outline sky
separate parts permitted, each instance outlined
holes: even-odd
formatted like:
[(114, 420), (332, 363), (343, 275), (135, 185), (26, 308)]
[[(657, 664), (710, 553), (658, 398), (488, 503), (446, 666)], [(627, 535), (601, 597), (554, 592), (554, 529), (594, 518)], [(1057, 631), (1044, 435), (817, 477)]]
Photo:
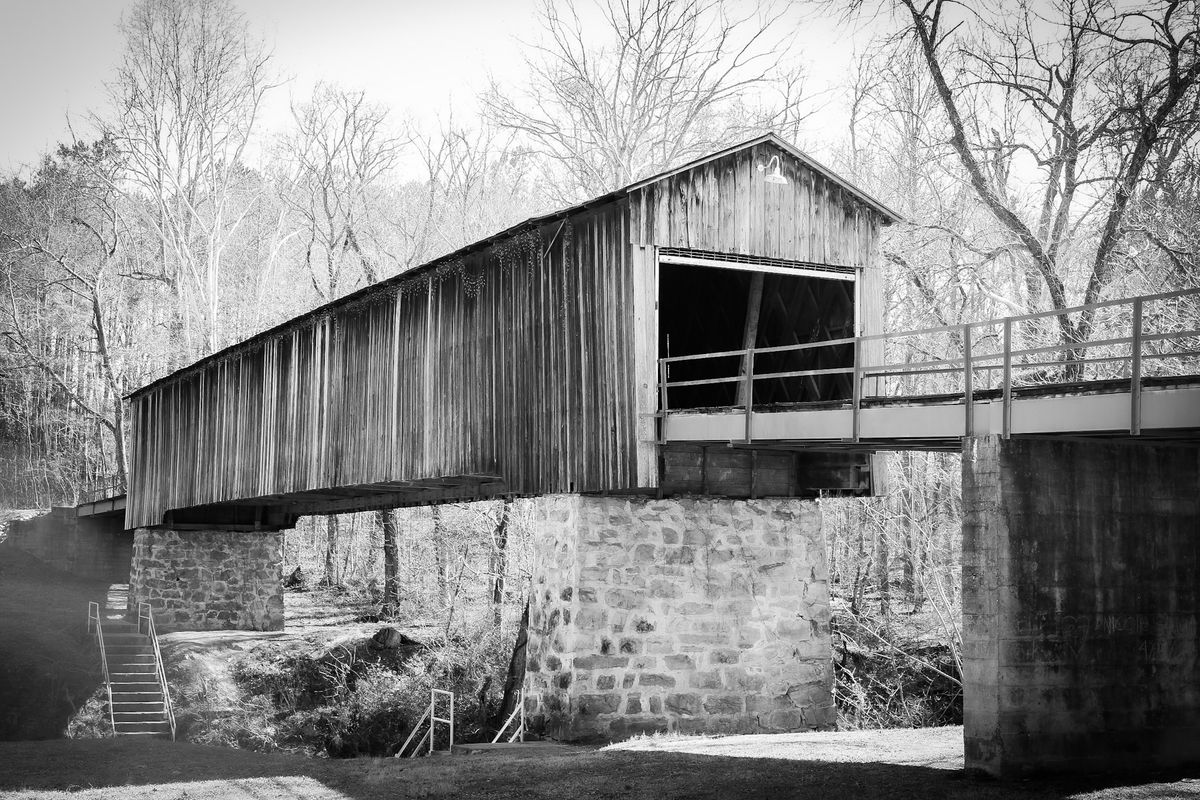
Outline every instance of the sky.
[[(287, 123), (290, 100), (305, 98), (319, 79), (365, 91), (369, 98), (396, 113), (422, 121), (472, 112), (475, 97), (492, 76), (504, 84), (519, 80), (522, 73), (522, 43), (537, 36), (533, 0), (236, 0), (253, 30), (262, 36), (274, 54), (274, 67), (288, 82), (269, 95), (263, 114), (263, 130), (281, 130)], [(24, 170), (74, 132), (84, 138), (90, 131), (88, 112), (105, 108), (105, 82), (111, 80), (123, 48), (118, 22), (133, 0), (0, 0), (0, 176)], [(837, 83), (848, 67), (851, 46), (848, 33), (830, 22), (809, 18), (797, 29), (815, 90)], [(823, 112), (831, 121), (840, 113), (835, 100)]]

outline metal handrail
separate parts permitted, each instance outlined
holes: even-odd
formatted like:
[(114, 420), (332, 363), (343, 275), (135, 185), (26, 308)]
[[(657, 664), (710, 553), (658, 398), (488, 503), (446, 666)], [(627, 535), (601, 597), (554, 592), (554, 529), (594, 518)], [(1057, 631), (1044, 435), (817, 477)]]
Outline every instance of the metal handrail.
[[(431, 714), (431, 708), (427, 708), (422, 716), (412, 728), (409, 735), (393, 757), (396, 758), (401, 758), (417, 733), (426, 722)], [(417, 746), (409, 757), (414, 757), (420, 749), (420, 745), (424, 743), (424, 737)]]
[(108, 702), (110, 724), (114, 737), (116, 733), (111, 680), (108, 665), (102, 627), (99, 611), (99, 604), (95, 602), (88, 602), (88, 632), (91, 633), (94, 625), (102, 665), (104, 680)]
[[(428, 727), (411, 752), (408, 757), (413, 759), (423, 749), (428, 741), (428, 754), (434, 753), (435, 739), (434, 735), (437, 722), (449, 724), (449, 741), (447, 752), (452, 752), (454, 744), (454, 694), (449, 691), (431, 688), (429, 705), (411, 730), (409, 735), (393, 757), (401, 758), (423, 726), (428, 722)], [(439, 694), (449, 697), (449, 716), (444, 718), (436, 716), (436, 701)]]
[[(750, 439), (753, 411), (753, 387), (757, 381), (835, 375), (853, 375), (850, 403), (853, 415), (853, 440), (858, 441), (858, 416), (863, 400), (862, 383), (867, 379), (900, 378), (962, 374), (962, 396), (967, 407), (964, 419), (964, 435), (971, 435), (974, 396), (978, 391), (989, 388), (995, 372), (1000, 372), (1002, 396), (1005, 439), (1010, 431), (1013, 371), (1106, 364), (1128, 364), (1131, 399), (1130, 433), (1140, 434), (1140, 397), (1144, 380), (1144, 361), (1200, 357), (1200, 350), (1189, 349), (1165, 353), (1143, 353), (1144, 344), (1200, 337), (1200, 329), (1152, 332), (1143, 331), (1145, 303), (1200, 295), (1200, 287), (1144, 296), (1114, 300), (1049, 311), (961, 324), (789, 345), (758, 347), (659, 358), (659, 416), (669, 412), (669, 389), (734, 383), (746, 385), (745, 403), (739, 402), (730, 408), (744, 407), (746, 438)], [(1121, 306), (1130, 306), (1130, 335), (1017, 349), (1012, 348), (1012, 329), (1015, 323), (1060, 317), (1065, 314)], [(862, 364), (863, 343), (926, 336), (937, 333), (953, 333), (961, 337), (963, 356), (904, 363), (890, 363)], [(795, 352), (853, 345), (854, 366), (764, 373), (755, 373), (754, 360), (757, 355)], [(674, 381), (669, 380), (669, 366), (682, 362), (738, 357), (739, 375)], [(1002, 327), (1000, 348), (997, 352), (975, 353), (980, 340), (973, 330)], [(1129, 348), (1129, 354), (1086, 358), (1087, 351), (1103, 347)], [(1044, 361), (1027, 361), (1028, 357), (1059, 352), (1078, 356)], [(977, 372), (986, 375), (983, 387), (974, 384)], [(993, 333), (986, 340), (998, 338)]]
[(164, 700), (164, 716), (169, 724), (172, 741), (176, 738), (176, 722), (162, 657), (150, 604), (145, 602), (138, 602), (138, 631), (142, 632), (142, 621), (146, 620), (146, 629), (145, 634), (150, 638), (155, 659), (156, 672)]
[(119, 474), (111, 474), (86, 482), (80, 492), (82, 502), (95, 502), (119, 496), (127, 492), (126, 480)]
[(513, 722), (519, 716), (519, 725), (509, 737), (506, 741), (510, 743), (519, 738), (521, 742), (525, 741), (526, 724), (525, 711), (525, 701), (526, 695), (523, 687), (520, 694), (518, 707), (514, 709), (508, 718), (498, 731), (492, 741), (493, 744), (497, 743), (503, 736), (505, 732)]
[[(452, 752), (454, 743), (454, 694), (449, 691), (433, 688), (431, 689), (430, 710), (429, 753), (434, 753), (434, 734), (437, 722), (448, 723), (449, 727), (449, 739), (447, 752)], [(447, 718), (436, 717), (436, 699), (439, 694), (449, 698), (449, 714)]]

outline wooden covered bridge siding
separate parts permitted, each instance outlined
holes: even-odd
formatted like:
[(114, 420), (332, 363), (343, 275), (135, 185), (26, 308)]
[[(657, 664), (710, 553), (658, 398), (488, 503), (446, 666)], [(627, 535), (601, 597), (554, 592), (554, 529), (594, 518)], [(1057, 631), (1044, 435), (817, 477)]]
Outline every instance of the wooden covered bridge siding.
[(468, 477), (467, 485), (502, 477), (507, 492), (599, 491), (634, 483), (630, 324), (623, 310), (632, 304), (626, 232), (616, 205), (601, 211), (547, 224), (490, 248), (406, 277), (346, 303), (333, 305), (135, 398), (136, 486), (129, 508), (131, 526), (160, 524), (165, 510), (291, 494), (330, 488), (386, 484), (372, 489), (428, 495), (444, 485), (405, 486), (403, 481)]
[[(599, 492), (657, 488), (659, 477), (654, 414), (657, 410), (657, 252), (662, 248), (866, 269), (860, 288), (869, 333), (877, 323), (878, 273), (872, 262), (878, 225), (887, 218), (771, 137), (765, 138), (558, 214), (535, 219), (423, 267), (364, 289), (207, 358), (132, 395), (134, 462), (126, 523), (129, 528), (183, 523), (290, 524), (286, 516), (508, 493)], [(758, 166), (777, 154), (790, 185), (766, 184)]]

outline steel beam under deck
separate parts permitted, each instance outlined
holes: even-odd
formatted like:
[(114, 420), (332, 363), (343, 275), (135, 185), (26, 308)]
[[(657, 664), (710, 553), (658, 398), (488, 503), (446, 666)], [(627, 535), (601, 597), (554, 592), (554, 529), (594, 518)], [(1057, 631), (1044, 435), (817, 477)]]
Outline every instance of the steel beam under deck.
[(103, 498), (83, 503), (75, 507), (76, 517), (119, 516), (123, 516), (126, 506), (126, 495), (123, 493), (115, 496)]
[[(1006, 431), (1004, 416), (1005, 405), (1002, 398), (978, 399), (968, 405), (963, 398), (879, 398), (859, 408), (857, 437), (854, 430), (854, 411), (850, 405), (838, 408), (800, 408), (747, 412), (742, 408), (700, 412), (669, 412), (662, 417), (662, 441), (671, 442), (786, 443), (797, 448), (882, 450), (893, 449), (958, 450), (964, 435), (1056, 436), (1188, 441), (1200, 444), (1200, 375), (1182, 385), (1143, 389), (1136, 399), (1141, 409), (1134, 409), (1135, 398), (1127, 386), (1122, 390), (1067, 394), (1048, 386), (1044, 395), (1012, 397), (1009, 424)], [(1134, 416), (1140, 417), (1140, 431), (1131, 431)]]

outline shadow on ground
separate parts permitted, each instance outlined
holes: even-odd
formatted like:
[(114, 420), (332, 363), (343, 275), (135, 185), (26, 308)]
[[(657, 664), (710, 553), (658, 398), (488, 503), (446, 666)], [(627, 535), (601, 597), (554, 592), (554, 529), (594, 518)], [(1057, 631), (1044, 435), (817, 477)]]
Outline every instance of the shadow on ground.
[(104, 603), (109, 584), (103, 581), (82, 578), (56, 569), (18, 549), (10, 542), (0, 543), (0, 740), (46, 739), (62, 736), (71, 716), (103, 683), (99, 660), (86, 629), (87, 602)]
[(637, 798), (820, 798), (824, 800), (867, 800), (871, 798), (988, 799), (1115, 798), (1200, 798), (1200, 780), (1135, 784), (1117, 781), (1000, 783), (964, 778), (960, 770), (895, 764), (735, 757), (648, 751), (597, 751), (583, 748), (571, 755), (530, 758), (500, 754), (402, 760), (366, 759), (335, 761), (280, 754), (268, 755), (157, 740), (120, 739), (11, 743), (0, 743), (0, 787), (6, 797), (36, 800), (59, 798), (187, 798), (191, 800), (262, 797), (315, 800), (371, 800), (400, 797), (463, 798)]

